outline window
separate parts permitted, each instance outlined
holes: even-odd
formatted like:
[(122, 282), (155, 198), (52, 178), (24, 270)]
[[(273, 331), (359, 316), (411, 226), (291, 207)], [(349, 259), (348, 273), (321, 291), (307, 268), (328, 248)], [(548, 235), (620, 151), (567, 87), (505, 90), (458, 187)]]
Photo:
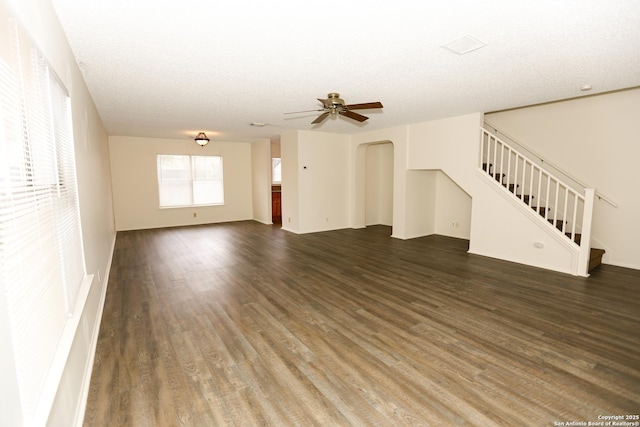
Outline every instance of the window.
[(280, 184), (282, 181), (282, 179), (281, 158), (272, 158), (272, 183), (275, 184)]
[(160, 208), (195, 206), (218, 205), (224, 204), (223, 173), (222, 156), (162, 155), (157, 155), (157, 167)]
[(13, 352), (23, 412), (28, 415), (34, 413), (67, 320), (74, 310), (85, 271), (75, 167), (75, 159), (69, 94), (40, 52), (0, 4), (0, 285), (5, 294), (12, 341), (5, 347)]

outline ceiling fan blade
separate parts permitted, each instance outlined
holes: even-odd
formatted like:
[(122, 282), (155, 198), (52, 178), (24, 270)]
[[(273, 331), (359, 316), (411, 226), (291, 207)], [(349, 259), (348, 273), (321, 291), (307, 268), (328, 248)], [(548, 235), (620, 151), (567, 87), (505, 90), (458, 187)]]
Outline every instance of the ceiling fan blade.
[(325, 109), (330, 108), (333, 106), (332, 100), (330, 99), (323, 99), (317, 98), (317, 100), (321, 102), (323, 105)]
[(345, 105), (349, 110), (362, 109), (364, 109), (383, 108), (383, 106), (381, 102), (369, 102), (371, 103), (367, 103), (353, 104)]
[(339, 111), (339, 114), (343, 115), (352, 119), (362, 122), (366, 121), (369, 118), (367, 117), (359, 114), (348, 110), (342, 110), (344, 111)]
[(315, 109), (311, 110), (307, 110), (291, 112), (286, 112), (282, 114), (295, 114), (309, 112), (324, 111), (324, 109)]
[(328, 117), (331, 113), (332, 112), (326, 112), (318, 116), (313, 122), (312, 120), (311, 124), (316, 124), (321, 122)]

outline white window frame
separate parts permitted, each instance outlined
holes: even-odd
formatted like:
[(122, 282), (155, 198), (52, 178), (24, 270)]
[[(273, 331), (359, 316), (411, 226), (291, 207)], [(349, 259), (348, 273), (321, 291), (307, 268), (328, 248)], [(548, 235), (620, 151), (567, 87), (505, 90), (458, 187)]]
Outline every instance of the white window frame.
[[(160, 209), (168, 209), (189, 207), (220, 206), (224, 205), (224, 172), (222, 156), (208, 156), (177, 154), (157, 154), (158, 205)], [(202, 170), (199, 174), (197, 163), (201, 161), (210, 161), (218, 164), (218, 169), (212, 170)], [(162, 163), (172, 161), (178, 162), (182, 161), (185, 167), (181, 169), (177, 168), (172, 169), (164, 168)], [(184, 193), (180, 194), (176, 187), (182, 187)], [(183, 179), (175, 176), (183, 173)], [(198, 197), (204, 201), (199, 201)]]
[(56, 359), (65, 351), (62, 338), (79, 303), (80, 291), (86, 292), (87, 279), (82, 238), (75, 161), (75, 151), (69, 92), (40, 51), (4, 7), (0, 4), (0, 129), (0, 243), (3, 249), (0, 254), (0, 289), (4, 294), (11, 341), (4, 343), (3, 351), (12, 352), (22, 412), (27, 424), (38, 414), (47, 412), (54, 398), (47, 385), (56, 382), (51, 371)]

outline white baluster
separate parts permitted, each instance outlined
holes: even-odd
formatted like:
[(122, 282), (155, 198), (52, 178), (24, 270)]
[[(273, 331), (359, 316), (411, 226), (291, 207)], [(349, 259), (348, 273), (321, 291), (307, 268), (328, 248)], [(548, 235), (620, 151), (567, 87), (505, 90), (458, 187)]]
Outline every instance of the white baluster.
[(590, 256), (590, 238), (593, 215), (593, 208), (595, 196), (595, 189), (585, 189), (584, 206), (582, 224), (582, 231), (579, 260), (578, 265), (578, 274), (585, 276), (589, 276), (588, 271)]

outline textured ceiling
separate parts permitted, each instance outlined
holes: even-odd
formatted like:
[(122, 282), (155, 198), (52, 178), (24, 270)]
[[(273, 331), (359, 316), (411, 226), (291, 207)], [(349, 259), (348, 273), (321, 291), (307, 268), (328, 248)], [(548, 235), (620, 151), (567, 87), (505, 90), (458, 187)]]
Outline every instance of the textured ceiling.
[[(385, 128), (478, 111), (486, 112), (640, 86), (640, 0), (519, 1), (475, 0), (426, 1), (330, 0), (311, 2), (288, 0), (238, 0), (230, 3), (207, 0), (52, 0), (109, 135), (185, 138), (203, 130), (214, 140), (243, 141), (274, 137), (291, 128), (346, 133)], [(320, 113), (282, 114), (286, 112), (321, 108), (316, 98), (325, 98), (328, 92), (339, 92), (346, 103), (383, 102), (383, 110), (358, 110), (371, 118), (362, 124), (343, 117), (331, 117), (318, 126), (309, 124)], [(487, 46), (460, 56), (441, 46), (469, 34)], [(268, 123), (266, 127), (250, 127), (251, 121)], [(594, 88), (588, 93), (579, 91), (584, 84)]]

